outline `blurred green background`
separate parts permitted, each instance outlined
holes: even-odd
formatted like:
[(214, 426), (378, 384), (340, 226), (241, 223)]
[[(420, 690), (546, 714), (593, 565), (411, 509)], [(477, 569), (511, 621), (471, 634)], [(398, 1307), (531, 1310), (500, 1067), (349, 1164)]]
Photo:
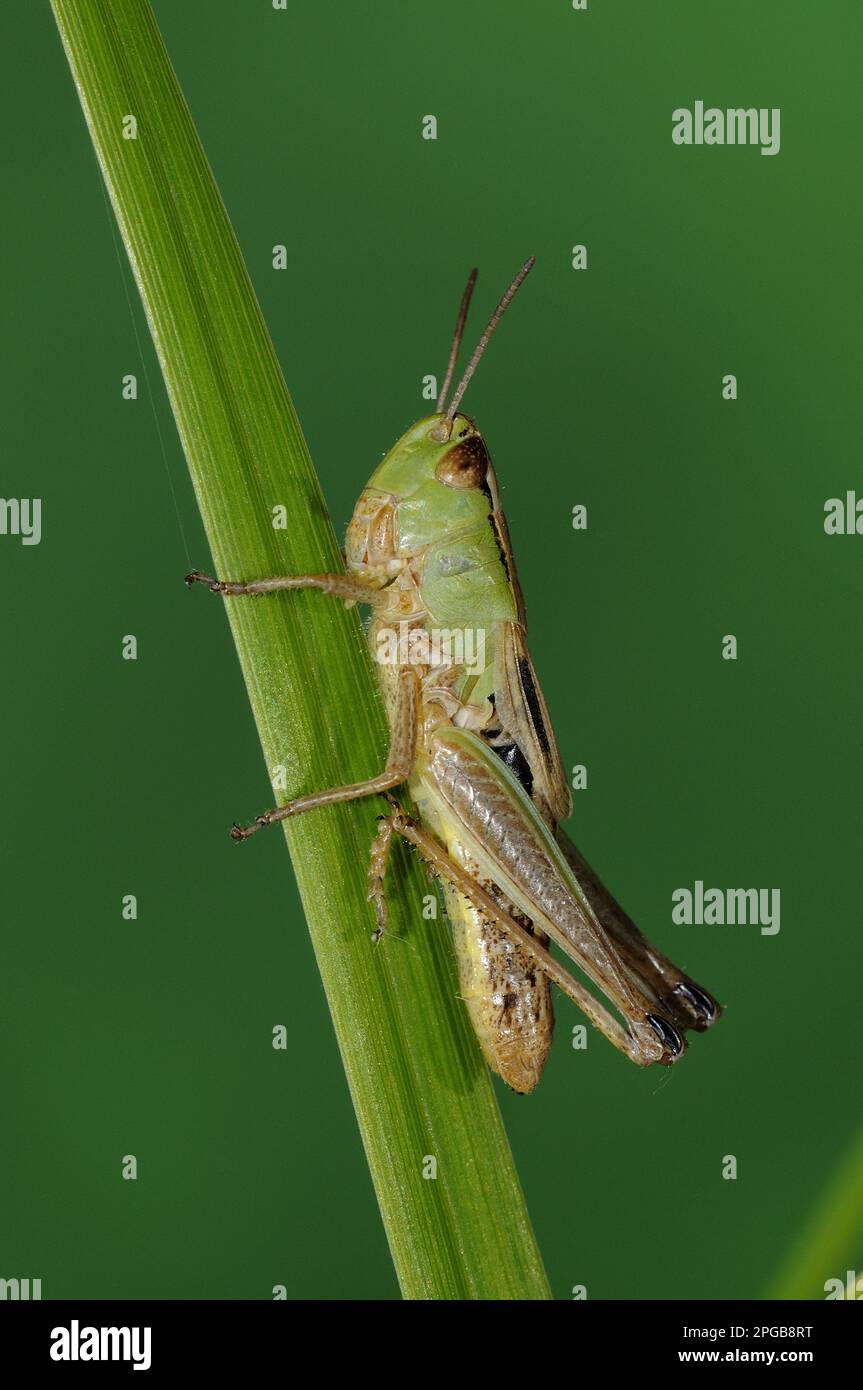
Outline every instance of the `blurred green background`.
[[(470, 340), (515, 269), (532, 252), (538, 264), (474, 382), (467, 402), (494, 454), (528, 605), (532, 647), (567, 766), (587, 764), (589, 788), (576, 794), (571, 833), (642, 927), (727, 1005), (721, 1025), (674, 1071), (637, 1071), (592, 1032), (586, 1053), (569, 1045), (579, 1014), (559, 998), (557, 1046), (536, 1095), (499, 1097), (556, 1297), (584, 1283), (590, 1298), (759, 1297), (860, 1123), (860, 569), (863, 538), (825, 536), (823, 502), (863, 483), (860, 465), (859, 78), (863, 16), (849, 3), (598, 4), (576, 13), (568, 0), (335, 4), (156, 0), (154, 8), (249, 265), (339, 531), (375, 462), (426, 405), (421, 378), (443, 370), (457, 300), (470, 265), (481, 267)], [(399, 1296), (281, 834), (237, 850), (226, 829), (269, 805), (268, 781), (223, 612), (181, 585), (184, 570), (210, 560), (162, 383), (47, 2), (4, 10), (4, 495), (43, 498), (43, 543), (0, 537), (3, 608), (2, 758), (4, 1138), (0, 1174), (2, 1277), (42, 1277), (44, 1297), (268, 1298), (277, 1283), (292, 1297), (388, 1299)], [(695, 101), (781, 109), (781, 151), (673, 146), (670, 112)], [(694, 884), (781, 889), (782, 930), (671, 924), (671, 892)], [(139, 896), (138, 922), (121, 919), (124, 893)], [(121, 399), (121, 377), (138, 375), (138, 402)], [(120, 1180), (126, 1153), (138, 1155), (139, 1181)], [(721, 660), (723, 634), (738, 636), (739, 660)], [(138, 662), (120, 659), (125, 633), (138, 636)], [(571, 529), (573, 504), (588, 505), (588, 531)], [(738, 375), (739, 400), (722, 400), (721, 378)], [(286, 1024), (290, 1050), (272, 1050), (271, 1029)], [(271, 269), (273, 244), (288, 246), (288, 270)], [(437, 142), (420, 138), (423, 115), (437, 115)], [(588, 269), (570, 268), (574, 244), (587, 244)], [(720, 1176), (733, 1153), (738, 1180)]]

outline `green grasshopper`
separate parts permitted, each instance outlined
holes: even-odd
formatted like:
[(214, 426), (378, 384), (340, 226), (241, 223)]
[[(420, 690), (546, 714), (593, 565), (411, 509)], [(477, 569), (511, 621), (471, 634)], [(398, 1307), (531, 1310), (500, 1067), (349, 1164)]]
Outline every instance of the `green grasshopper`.
[[(533, 257), (521, 268), (498, 305), (448, 406), (448, 396), (476, 276), (472, 271), (460, 304), (451, 351), (435, 414), (417, 421), (385, 457), (359, 498), (346, 535), (347, 572), (225, 582), (195, 571), (185, 580), (233, 597), (308, 587), (372, 608), (368, 634), (392, 735), (385, 770), (367, 780), (302, 796), (230, 832), (242, 841), (262, 827), (316, 807), (374, 794), (388, 797), (372, 846), (368, 881), (380, 938), (389, 925), (384, 880), (391, 839), (398, 834), (414, 846), (443, 885), (458, 963), (461, 991), (487, 1062), (515, 1092), (528, 1093), (536, 1086), (549, 1051), (554, 1023), (550, 984), (555, 982), (616, 1047), (638, 1065), (671, 1064), (683, 1054), (687, 1029), (705, 1030), (721, 1013), (715, 1000), (650, 944), (601, 883), (558, 825), (572, 813), (571, 797), (544, 700), (526, 645), (525, 611), (492, 462), (482, 434), (458, 406), (495, 327), (533, 264)], [(616, 1010), (619, 1018), (548, 952), (551, 938)], [(419, 819), (405, 813), (391, 793), (406, 782)]]

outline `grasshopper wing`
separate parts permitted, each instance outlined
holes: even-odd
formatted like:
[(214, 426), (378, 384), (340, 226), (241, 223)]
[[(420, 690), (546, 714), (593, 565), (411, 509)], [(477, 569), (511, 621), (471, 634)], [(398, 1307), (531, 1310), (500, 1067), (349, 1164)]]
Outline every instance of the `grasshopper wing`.
[(642, 989), (664, 1011), (671, 1014), (678, 1026), (704, 1031), (720, 1016), (721, 1008), (709, 993), (683, 973), (648, 940), (604, 885), (564, 830), (556, 828), (556, 839), (594, 912), (621, 959), (639, 982)]
[(469, 730), (449, 727), (437, 729), (421, 762), (420, 776), (430, 824), (449, 824), (448, 840), (457, 840), (459, 854), (474, 863), (477, 881), (508, 902), (533, 924), (534, 930), (547, 934), (606, 996), (627, 1024), (624, 1034), (611, 1015), (588, 994), (591, 1017), (613, 1042), (642, 1064), (673, 1061), (684, 1051), (683, 1029), (696, 1025), (675, 1007), (657, 1011), (657, 992), (645, 990), (641, 976), (626, 963), (541, 813), (511, 771), (481, 737)]
[(491, 519), (504, 567), (515, 597), (518, 620), (501, 623), (497, 637), (495, 683), (495, 706), (503, 726), (516, 743), (530, 768), (533, 780), (532, 794), (549, 824), (567, 819), (572, 812), (571, 797), (543, 695), (526, 644), (527, 621), (523, 594), (519, 580), (506, 518), (500, 506), (499, 486), (493, 468), (489, 466), (487, 482), (493, 508)]
[(568, 818), (572, 809), (571, 797), (545, 701), (527, 649), (523, 625), (509, 620), (500, 625), (496, 644), (495, 706), (502, 725), (518, 746), (531, 771), (533, 799), (548, 822), (553, 825)]

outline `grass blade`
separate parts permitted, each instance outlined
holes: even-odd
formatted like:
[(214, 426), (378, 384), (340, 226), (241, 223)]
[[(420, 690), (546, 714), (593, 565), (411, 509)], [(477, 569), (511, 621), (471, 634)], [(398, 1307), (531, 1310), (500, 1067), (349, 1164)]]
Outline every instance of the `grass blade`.
[[(228, 218), (147, 0), (51, 0), (101, 170), (142, 299), (218, 572), (230, 577), (339, 568), (340, 556), (307, 448)], [(287, 825), (285, 831), (396, 1269), (404, 1295), (415, 1298), (545, 1299), (550, 1294), (491, 1086), (459, 1000), (445, 926), (422, 921), (421, 905), (430, 888), (420, 865), (399, 851), (391, 881), (393, 927), (409, 939), (372, 949), (364, 877), (379, 802), (324, 809)], [(268, 768), (285, 765), (289, 781), (280, 798), (359, 778), (379, 768), (388, 736), (356, 615), (317, 594), (301, 593), (226, 605)], [(272, 507), (287, 506), (289, 529), (273, 530)], [(437, 1179), (423, 1179), (424, 1157), (436, 1159)]]
[(838, 1278), (845, 1284), (848, 1267), (860, 1268), (859, 1260), (863, 1254), (863, 1129), (861, 1129), (819, 1197), (810, 1215), (803, 1225), (765, 1296), (778, 1299), (808, 1299), (825, 1297), (825, 1281)]

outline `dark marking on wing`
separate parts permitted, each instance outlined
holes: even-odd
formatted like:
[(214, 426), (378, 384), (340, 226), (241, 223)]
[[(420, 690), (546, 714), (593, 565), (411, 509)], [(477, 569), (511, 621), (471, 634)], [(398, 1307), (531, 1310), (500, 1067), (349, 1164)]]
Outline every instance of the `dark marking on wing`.
[[(533, 773), (529, 762), (522, 750), (509, 734), (505, 734), (498, 721), (492, 720), (481, 732), (481, 737), (486, 740), (491, 748), (516, 777), (529, 796), (533, 796)], [(495, 696), (493, 692), (489, 697), (491, 704), (495, 706)]]
[(507, 580), (511, 582), (511, 574), (509, 561), (507, 553), (496, 517), (498, 516), (495, 512), (491, 512), (488, 517), (498, 549), (501, 560)]
[(529, 660), (524, 655), (518, 658), (519, 675), (522, 688), (536, 734), (543, 753), (547, 758), (551, 755), (550, 741), (541, 712), (541, 708)]
[(514, 741), (503, 745), (492, 745), (493, 749), (505, 764), (513, 773), (529, 796), (532, 796), (533, 788), (533, 774), (529, 764), (522, 751)]

